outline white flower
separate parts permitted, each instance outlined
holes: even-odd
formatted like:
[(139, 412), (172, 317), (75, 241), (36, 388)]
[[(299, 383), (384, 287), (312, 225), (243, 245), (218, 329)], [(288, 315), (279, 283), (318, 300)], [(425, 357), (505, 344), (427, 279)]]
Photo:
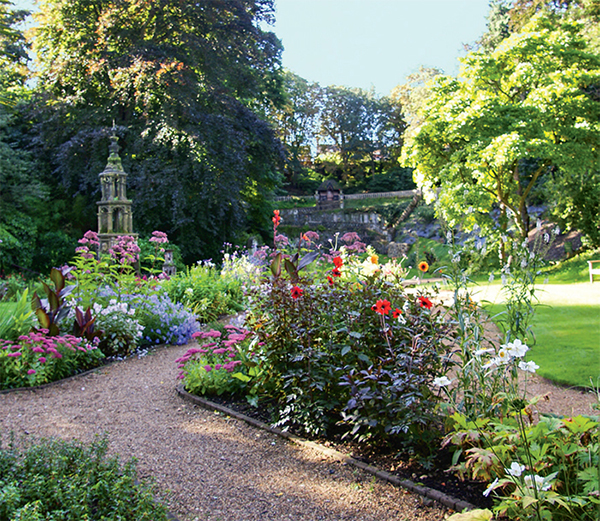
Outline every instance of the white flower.
[(501, 281), (503, 286), (505, 286), (507, 283), (507, 278), (505, 274), (502, 274), (501, 277)]
[(551, 487), (551, 483), (547, 483), (545, 479), (538, 475), (526, 475), (524, 479), (525, 485), (529, 487), (533, 487), (533, 481), (535, 481), (536, 488), (537, 488), (543, 491), (548, 491)]
[(513, 462), (510, 467), (511, 468), (506, 468), (504, 469), (507, 474), (514, 477), (519, 477), (525, 469), (525, 466), (517, 462)]
[(451, 380), (447, 377), (445, 376), (441, 376), (443, 377), (438, 377), (434, 378), (433, 383), (435, 385), (438, 387), (443, 387), (447, 386), (451, 384)]
[(550, 239), (550, 238), (549, 234), (545, 233), (544, 232), (543, 239), (545, 243), (549, 243)]
[(539, 367), (534, 361), (530, 361), (528, 362), (521, 361), (518, 365), (519, 369), (520, 369), (524, 371), (532, 373), (535, 373)]
[(474, 356), (479, 357), (485, 354), (493, 353), (494, 351), (494, 349), (490, 349), (480, 349), (474, 352)]
[(397, 319), (399, 323), (404, 325), (406, 324), (406, 320), (402, 314), (399, 314), (397, 318)]
[(410, 310), (410, 303), (408, 300), (404, 302), (403, 309), (406, 313), (407, 312)]
[(517, 358), (522, 358), (529, 349), (527, 345), (522, 343), (520, 339), (514, 339), (516, 340), (500, 347), (506, 348), (508, 355)]
[(553, 232), (555, 235), (559, 235), (560, 233), (560, 229), (557, 225), (553, 231)]
[[(508, 350), (504, 349), (501, 348), (497, 353), (497, 355), (494, 359), (496, 365), (503, 365), (509, 362), (510, 356)], [(505, 346), (500, 346), (503, 347)]]
[(520, 265), (522, 269), (526, 268), (528, 264), (526, 259), (522, 259), (521, 263)]
[(535, 253), (534, 251), (530, 251), (529, 258), (531, 260), (533, 260), (535, 257)]
[(497, 477), (485, 490), (483, 493), (483, 494), (485, 497), (489, 496), (489, 495), (496, 486), (499, 480)]
[(488, 281), (490, 283), (494, 281), (494, 274), (492, 273), (490, 273)]

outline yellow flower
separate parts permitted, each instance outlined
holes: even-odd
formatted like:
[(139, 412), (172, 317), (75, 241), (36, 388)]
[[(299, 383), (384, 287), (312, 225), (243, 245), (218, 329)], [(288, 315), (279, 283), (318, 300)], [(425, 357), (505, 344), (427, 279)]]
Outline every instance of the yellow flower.
[(378, 264), (378, 260), (379, 260), (377, 255), (373, 255), (370, 257), (371, 263), (376, 264)]
[(429, 268), (429, 266), (427, 262), (425, 261), (419, 262), (418, 269), (423, 272), (427, 272)]

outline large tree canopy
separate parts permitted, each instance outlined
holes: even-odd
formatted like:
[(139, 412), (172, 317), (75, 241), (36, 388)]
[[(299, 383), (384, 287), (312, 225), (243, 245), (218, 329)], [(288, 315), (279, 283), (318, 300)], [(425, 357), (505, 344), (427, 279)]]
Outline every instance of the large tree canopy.
[[(557, 171), (563, 178), (589, 175), (600, 166), (600, 104), (592, 87), (600, 83), (600, 59), (586, 50), (580, 23), (562, 21), (538, 15), (518, 33), (511, 35), (490, 54), (472, 51), (463, 61), (459, 78), (440, 77), (423, 111), (426, 120), (406, 150), (405, 161), (416, 167), (415, 180), (426, 192), (438, 198), (438, 208), (451, 225), (461, 222), (469, 227), (475, 224), (505, 234), (511, 222), (515, 227), (515, 232), (522, 237), (527, 235), (529, 224), (527, 202), (536, 183), (547, 174)], [(491, 218), (491, 210), (500, 208), (500, 219)]]
[(85, 195), (87, 214), (82, 217), (83, 225), (94, 226), (95, 203), (99, 189), (98, 177), (107, 158), (109, 129), (115, 121), (119, 134), (123, 163), (129, 174), (128, 192), (134, 199), (134, 225), (141, 233), (161, 228), (184, 247), (185, 260), (191, 262), (216, 252), (224, 240), (231, 240), (247, 219), (260, 219), (265, 209), (263, 199), (279, 180), (274, 167), (281, 158), (281, 150), (269, 126), (256, 115), (253, 109), (280, 96), (280, 43), (273, 34), (262, 30), (260, 24), (271, 19), (273, 0), (205, 0), (196, 3), (172, 0), (41, 0), (33, 40), (38, 62), (38, 85), (32, 108), (36, 124), (33, 133), (39, 157), (48, 158), (48, 171), (58, 196)]

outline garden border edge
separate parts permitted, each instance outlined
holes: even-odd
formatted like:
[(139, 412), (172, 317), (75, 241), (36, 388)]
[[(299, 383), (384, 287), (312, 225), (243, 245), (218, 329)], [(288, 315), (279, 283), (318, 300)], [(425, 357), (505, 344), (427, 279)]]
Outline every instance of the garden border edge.
[(401, 479), (387, 472), (333, 449), (312, 441), (307, 440), (293, 434), (286, 432), (224, 406), (198, 396), (190, 394), (185, 390), (183, 384), (176, 385), (176, 390), (180, 397), (206, 409), (223, 413), (247, 423), (253, 426), (284, 438), (296, 444), (311, 448), (338, 461), (349, 464), (385, 481), (408, 490), (426, 498), (433, 500), (457, 512), (476, 509), (475, 506), (465, 501), (454, 498), (439, 491), (423, 485), (419, 485), (407, 479)]

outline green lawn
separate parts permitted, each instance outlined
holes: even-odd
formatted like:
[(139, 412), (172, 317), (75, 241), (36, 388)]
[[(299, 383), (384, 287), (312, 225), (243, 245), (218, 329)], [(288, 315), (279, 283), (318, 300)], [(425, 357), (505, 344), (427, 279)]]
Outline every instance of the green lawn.
[[(591, 379), (595, 385), (600, 385), (600, 282), (592, 284), (588, 283), (569, 284), (540, 284), (536, 286), (536, 294), (540, 302), (536, 307), (533, 329), (536, 341), (528, 353), (527, 359), (535, 361), (540, 367), (538, 374), (558, 383), (589, 388)], [(502, 298), (500, 292), (501, 287), (498, 283), (475, 288), (476, 298), (481, 301), (488, 301), (485, 306), (492, 316), (503, 310)]]

